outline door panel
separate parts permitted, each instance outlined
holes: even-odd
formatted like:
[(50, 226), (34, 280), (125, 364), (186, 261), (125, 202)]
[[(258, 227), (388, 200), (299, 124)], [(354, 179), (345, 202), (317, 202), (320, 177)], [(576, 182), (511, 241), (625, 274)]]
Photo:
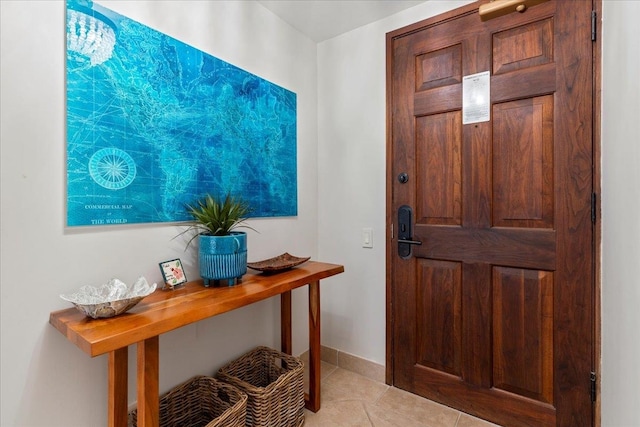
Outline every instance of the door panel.
[(462, 271), (460, 263), (426, 260), (421, 260), (418, 275), (418, 281), (419, 285), (416, 290), (417, 312), (421, 317), (416, 323), (418, 327), (417, 334), (420, 345), (418, 349), (417, 360), (420, 365), (436, 369), (460, 377), (461, 335), (461, 293)]
[(493, 183), (493, 226), (553, 229), (553, 95), (541, 96), (537, 97), (497, 104), (493, 108), (493, 154), (492, 159), (493, 169), (492, 173)]
[(419, 117), (416, 122), (416, 145), (417, 207), (416, 217), (419, 223), (428, 224), (442, 224), (457, 225), (461, 224), (461, 115), (460, 111), (451, 112)]
[[(551, 1), (482, 23), (475, 4), (388, 34), (389, 179), (388, 218), (396, 218), (400, 206), (413, 207), (412, 240), (419, 241), (408, 258), (398, 256), (397, 243), (391, 234), (388, 255), (388, 291), (390, 307), (390, 376), (396, 386), (506, 426), (592, 426), (589, 374), (592, 369), (593, 261), (591, 212), (592, 146), (592, 67), (590, 29), (591, 3), (580, 0)], [(490, 70), (491, 88), (491, 120), (486, 122), (462, 125), (462, 77)], [(404, 172), (410, 178), (403, 183), (394, 178)]]
[(416, 56), (416, 92), (462, 82), (461, 63), (461, 45), (455, 45), (421, 55)]
[(494, 387), (546, 403), (553, 404), (553, 272), (499, 267), (493, 267), (493, 381)]
[(551, 18), (542, 20), (503, 31), (494, 34), (492, 54), (493, 58), (493, 75), (500, 74), (553, 62), (553, 22)]

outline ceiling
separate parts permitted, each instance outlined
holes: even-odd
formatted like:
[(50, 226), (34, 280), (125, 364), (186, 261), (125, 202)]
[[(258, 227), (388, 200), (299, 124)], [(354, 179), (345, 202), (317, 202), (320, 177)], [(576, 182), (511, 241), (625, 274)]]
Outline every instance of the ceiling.
[(362, 26), (376, 21), (424, 2), (426, 0), (411, 1), (387, 0), (259, 0), (257, 1), (278, 16), (290, 25), (316, 42), (321, 42)]

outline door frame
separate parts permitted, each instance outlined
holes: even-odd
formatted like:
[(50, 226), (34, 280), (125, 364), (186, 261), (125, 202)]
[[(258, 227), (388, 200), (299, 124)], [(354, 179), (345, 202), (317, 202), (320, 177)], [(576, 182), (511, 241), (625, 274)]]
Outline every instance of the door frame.
[[(595, 32), (595, 40), (592, 44), (592, 91), (593, 95), (592, 116), (592, 148), (593, 152), (592, 177), (592, 188), (595, 196), (593, 210), (594, 215), (592, 248), (593, 260), (593, 315), (594, 323), (592, 328), (594, 348), (592, 357), (594, 370), (596, 374), (596, 394), (593, 420), (596, 427), (601, 426), (601, 320), (601, 263), (602, 259), (601, 246), (602, 236), (601, 213), (601, 144), (602, 38), (602, 0), (591, 0), (592, 9), (595, 13), (593, 24)], [(386, 334), (385, 382), (389, 385), (394, 385), (393, 356), (395, 343), (393, 338), (394, 316), (392, 281), (394, 275), (392, 247), (394, 243), (394, 231), (393, 186), (395, 178), (393, 174), (392, 125), (392, 73), (391, 64), (394, 38), (452, 19), (457, 16), (472, 11), (490, 0), (479, 0), (469, 4), (417, 22), (390, 32), (386, 34), (386, 209)]]

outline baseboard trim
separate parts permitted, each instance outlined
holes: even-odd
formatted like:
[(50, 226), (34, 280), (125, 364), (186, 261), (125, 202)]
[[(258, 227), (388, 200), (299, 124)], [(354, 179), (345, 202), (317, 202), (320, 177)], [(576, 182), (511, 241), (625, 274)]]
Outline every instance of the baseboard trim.
[[(379, 364), (364, 358), (350, 354), (340, 350), (325, 346), (321, 346), (321, 360), (325, 362), (361, 375), (378, 382), (385, 383), (385, 369), (384, 365)], [(308, 350), (298, 357), (305, 361), (308, 361)]]

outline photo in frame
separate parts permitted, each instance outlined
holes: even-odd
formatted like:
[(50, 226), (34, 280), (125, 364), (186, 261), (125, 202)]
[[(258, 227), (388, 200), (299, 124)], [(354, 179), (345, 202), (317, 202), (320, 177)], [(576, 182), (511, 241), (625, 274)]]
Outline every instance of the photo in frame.
[(176, 287), (182, 285), (187, 282), (186, 274), (185, 273), (180, 259), (173, 259), (175, 260), (166, 261), (159, 264), (164, 279), (165, 287), (167, 286), (171, 289)]

